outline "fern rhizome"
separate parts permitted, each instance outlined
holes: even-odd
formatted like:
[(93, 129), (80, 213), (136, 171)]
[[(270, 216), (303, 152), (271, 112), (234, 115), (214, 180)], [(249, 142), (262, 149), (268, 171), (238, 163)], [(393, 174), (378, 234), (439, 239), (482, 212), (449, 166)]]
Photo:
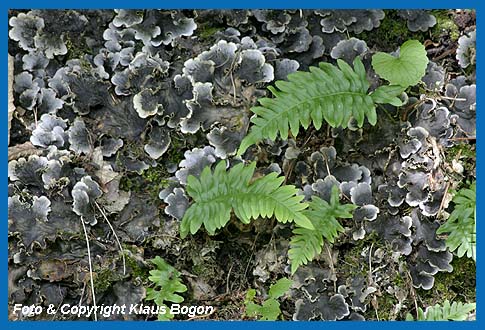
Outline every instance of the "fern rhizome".
[(282, 139), (286, 140), (290, 131), (295, 138), (299, 131), (300, 124), (306, 130), (312, 121), (315, 129), (320, 129), (324, 120), (331, 126), (346, 128), (352, 118), (356, 120), (358, 126), (363, 127), (365, 117), (371, 125), (375, 125), (377, 121), (376, 104), (390, 104), (398, 106), (403, 103), (397, 96), (403, 92), (404, 88), (397, 85), (389, 85), (381, 86), (372, 92), (368, 94), (369, 87), (365, 67), (358, 56), (353, 63), (353, 68), (342, 60), (337, 60), (338, 67), (328, 63), (320, 63), (318, 67), (310, 67), (310, 72), (299, 71), (288, 75), (288, 81), (278, 81), (274, 84), (278, 88), (268, 87), (274, 97), (259, 99), (260, 106), (254, 107), (250, 110), (256, 114), (251, 120), (253, 125), (249, 134), (243, 139), (237, 154), (241, 155), (252, 145), (257, 143), (266, 138), (274, 141), (279, 133)]

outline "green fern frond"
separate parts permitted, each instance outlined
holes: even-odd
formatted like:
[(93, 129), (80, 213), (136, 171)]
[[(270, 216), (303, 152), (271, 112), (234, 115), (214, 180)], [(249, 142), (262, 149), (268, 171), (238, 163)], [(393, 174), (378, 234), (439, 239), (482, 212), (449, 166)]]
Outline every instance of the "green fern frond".
[(288, 81), (276, 81), (276, 88), (272, 87), (267, 88), (272, 92), (274, 98), (265, 98), (259, 99), (260, 106), (253, 107), (251, 111), (258, 115), (251, 119), (253, 125), (249, 134), (244, 138), (238, 151), (238, 155), (242, 155), (248, 147), (266, 138), (274, 141), (278, 134), (286, 141), (289, 130), (296, 138), (301, 124), (306, 130), (312, 121), (315, 129), (320, 129), (324, 120), (332, 127), (341, 127), (346, 128), (351, 118), (355, 118), (361, 128), (366, 117), (372, 125), (376, 125), (377, 117), (375, 103), (389, 103), (400, 106), (401, 102), (397, 97), (404, 89), (399, 86), (380, 88), (368, 95), (369, 83), (366, 77), (366, 71), (359, 57), (353, 61), (353, 68), (342, 60), (337, 60), (338, 67), (331, 64), (322, 62), (318, 67), (310, 67), (310, 72), (299, 71), (288, 75)]
[(167, 320), (173, 318), (173, 317), (165, 303), (166, 302), (180, 303), (184, 301), (184, 298), (176, 293), (182, 293), (187, 291), (187, 287), (180, 281), (180, 273), (173, 267), (167, 263), (161, 258), (158, 256), (151, 260), (150, 261), (158, 268), (149, 272), (150, 276), (147, 278), (155, 284), (155, 288), (147, 288), (146, 293), (147, 293), (146, 300), (153, 300), (157, 306), (164, 307), (167, 312), (159, 314), (159, 320)]
[(303, 213), (311, 220), (315, 230), (311, 230), (304, 228), (298, 227), (293, 230), (293, 236), (290, 243), (289, 257), (291, 264), (291, 269), (293, 275), (299, 266), (303, 265), (312, 260), (321, 253), (324, 242), (324, 239), (333, 244), (335, 239), (344, 229), (338, 221), (337, 218), (352, 218), (352, 211), (357, 207), (352, 204), (347, 204), (343, 205), (339, 203), (339, 190), (335, 185), (332, 189), (331, 198), (329, 203), (315, 196), (313, 198), (309, 205), (309, 208)]
[(255, 162), (245, 167), (241, 162), (226, 172), (226, 161), (220, 161), (212, 173), (210, 167), (205, 167), (199, 178), (189, 176), (187, 182), (187, 193), (195, 201), (186, 211), (180, 225), (180, 233), (182, 238), (186, 237), (188, 233), (195, 234), (203, 224), (209, 235), (215, 234), (216, 230), (222, 228), (229, 222), (232, 211), (244, 223), (249, 223), (251, 219), (255, 219), (259, 217), (270, 217), (274, 215), (277, 220), (284, 223), (291, 221), (304, 228), (313, 229), (311, 221), (301, 212), (308, 207), (307, 203), (302, 202), (303, 196), (296, 195), (298, 190), (292, 185), (282, 185), (285, 177), (278, 177), (277, 173), (272, 173), (251, 182), (255, 168)]
[(453, 199), (456, 206), (445, 223), (441, 225), (437, 232), (439, 234), (447, 233), (446, 243), (450, 251), (457, 251), (458, 257), (462, 257), (466, 254), (467, 257), (472, 258), (476, 261), (476, 182), (473, 182), (468, 189), (465, 188), (460, 190)]
[[(438, 304), (434, 306), (428, 307), (424, 312), (422, 308), (418, 308), (418, 321), (462, 321), (467, 319), (469, 313), (476, 309), (476, 303), (470, 303), (464, 304), (460, 302), (454, 302), (450, 304), (449, 300), (445, 300), (442, 306)], [(407, 313), (406, 320), (410, 321), (414, 320), (413, 316)]]

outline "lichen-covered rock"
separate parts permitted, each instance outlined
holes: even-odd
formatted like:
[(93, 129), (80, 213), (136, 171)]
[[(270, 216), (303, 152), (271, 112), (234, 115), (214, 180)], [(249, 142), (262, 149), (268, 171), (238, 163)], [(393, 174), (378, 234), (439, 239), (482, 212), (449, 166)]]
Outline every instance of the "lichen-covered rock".
[(296, 305), (296, 311), (292, 318), (295, 320), (325, 320), (332, 321), (339, 320), (350, 314), (348, 305), (341, 294), (336, 294), (330, 297), (323, 293), (316, 301), (310, 301), (297, 300)]
[(23, 246), (32, 251), (34, 244), (45, 248), (48, 240), (53, 241), (60, 232), (72, 233), (79, 231), (79, 222), (73, 222), (73, 213), (65, 209), (63, 202), (56, 201), (52, 202), (45, 196), (33, 197), (32, 203), (21, 201), (19, 196), (8, 197), (9, 223), (9, 232), (13, 234), (19, 233)]
[(97, 223), (97, 219), (96, 215), (99, 211), (95, 206), (96, 200), (103, 194), (99, 186), (96, 182), (92, 180), (90, 176), (85, 176), (78, 182), (74, 186), (71, 193), (73, 200), (73, 211), (82, 218), (82, 220), (91, 225), (95, 225)]
[(347, 31), (359, 34), (365, 31), (370, 31), (380, 25), (380, 21), (385, 17), (384, 11), (380, 10), (319, 10), (315, 12), (324, 18), (320, 22), (323, 32), (328, 33), (332, 33), (335, 31), (343, 32)]
[(8, 174), (9, 180), (14, 181), (18, 181), (26, 186), (42, 186), (43, 184), (41, 176), (43, 172), (47, 167), (48, 160), (44, 157), (40, 157), (36, 155), (32, 155), (27, 158), (29, 159), (21, 158), (17, 159), (19, 160), (14, 160), (8, 163)]
[(356, 57), (362, 54), (368, 50), (367, 44), (362, 40), (355, 38), (351, 38), (347, 40), (342, 40), (338, 42), (336, 46), (331, 50), (330, 54), (332, 58), (337, 59), (344, 59), (347, 63), (351, 64)]
[(67, 127), (66, 121), (53, 115), (45, 114), (41, 116), (38, 126), (33, 130), (32, 135), (30, 139), (33, 145), (44, 147), (49, 147), (47, 146), (53, 145), (57, 147), (63, 147), (67, 139), (67, 133), (64, 131)]
[(401, 17), (407, 20), (407, 26), (411, 32), (421, 31), (425, 32), (436, 24), (436, 18), (424, 10), (400, 10), (398, 14)]
[(151, 158), (156, 159), (160, 158), (168, 149), (170, 145), (171, 141), (169, 132), (166, 129), (156, 126), (152, 128), (152, 129), (149, 135), (149, 140), (148, 144), (146, 144), (144, 148), (147, 153)]
[(467, 35), (460, 37), (458, 41), (458, 48), (456, 51), (456, 58), (459, 64), (462, 68), (466, 68), (470, 65), (474, 65), (476, 62), (476, 31), (472, 31)]
[(426, 73), (422, 80), (426, 85), (428, 89), (435, 91), (439, 91), (444, 87), (445, 81), (445, 69), (439, 65), (434, 62), (430, 61), (427, 66)]
[(206, 166), (214, 164), (218, 158), (215, 154), (215, 149), (209, 146), (207, 146), (202, 149), (198, 148), (194, 148), (192, 151), (187, 151), (184, 153), (185, 159), (181, 161), (179, 165), (180, 169), (174, 174), (181, 184), (185, 185), (187, 182), (187, 178), (190, 174), (196, 177), (199, 176), (202, 171)]
[(263, 28), (269, 30), (271, 33), (275, 34), (279, 33), (284, 32), (287, 25), (290, 21), (291, 17), (286, 11), (276, 10), (253, 10), (252, 13), (257, 20), (264, 23)]
[[(9, 315), (13, 319), (44, 320), (46, 315), (24, 317), (13, 314), (14, 305), (92, 305), (89, 263), (92, 267), (97, 306), (140, 304), (146, 296), (145, 285), (153, 266), (147, 259), (159, 255), (180, 272), (182, 280), (191, 292), (182, 295), (186, 302), (218, 305), (216, 311), (203, 319), (241, 319), (241, 300), (251, 287), (264, 304), (270, 286), (283, 276), (294, 282), (284, 297), (278, 299), (282, 320), (362, 320), (385, 316), (389, 320), (402, 320), (414, 307), (414, 299), (424, 306), (436, 303), (423, 290), (449, 297), (460, 295), (469, 303), (474, 299), (473, 266), (461, 275), (456, 272), (469, 264), (462, 259), (453, 261), (444, 236), (435, 234), (454, 207), (453, 192), (476, 176), (476, 44), (475, 12), (471, 10), (327, 10), (323, 9), (161, 10), (135, 9), (107, 10), (9, 10), (9, 89), (10, 95), (8, 187)], [(377, 105), (377, 124), (359, 127), (353, 119), (346, 129), (329, 127), (325, 122), (317, 131), (312, 125), (287, 139), (263, 140), (241, 156), (233, 156), (251, 127), (252, 109), (262, 97), (271, 97), (268, 87), (324, 61), (334, 65), (339, 58), (349, 63), (361, 57), (371, 93), (384, 84), (371, 67), (373, 53), (397, 49), (401, 39), (433, 40), (425, 43), (429, 61), (422, 83), (401, 92), (402, 106)], [(290, 276), (291, 266), (288, 257), (293, 226), (259, 218), (246, 225), (232, 219), (217, 236), (198, 234), (189, 240), (179, 238), (181, 220), (192, 201), (186, 192), (188, 175), (199, 176), (205, 167), (211, 167), (222, 158), (232, 167), (240, 163), (257, 165), (252, 180), (277, 173), (285, 185), (294, 185), (305, 203), (316, 197), (329, 201), (333, 187), (338, 187), (340, 204), (353, 204), (352, 218), (336, 219), (342, 227), (332, 244), (323, 239), (320, 253)], [(152, 320), (156, 315), (97, 315), (104, 320)], [(55, 315), (53, 320), (76, 320), (76, 315)], [(440, 272), (453, 272), (442, 284)], [(455, 282), (459, 274), (464, 281), (455, 287)], [(90, 261), (82, 220), (90, 247)]]
[(69, 129), (68, 132), (70, 147), (70, 149), (78, 154), (84, 153), (85, 155), (90, 154), (93, 150), (93, 146), (92, 141), (89, 135), (89, 133), (83, 120), (79, 118), (77, 118)]
[(147, 196), (137, 195), (132, 195), (129, 202), (113, 221), (114, 225), (118, 228), (119, 234), (123, 240), (129, 242), (142, 243), (146, 238), (150, 236), (150, 232), (155, 228), (160, 227), (160, 217), (158, 209), (151, 201), (147, 199)]
[(19, 13), (18, 16), (10, 18), (9, 25), (13, 27), (9, 32), (9, 37), (13, 40), (18, 41), (21, 48), (27, 51), (34, 51), (36, 46), (34, 43), (34, 38), (40, 29), (44, 28), (44, 23), (43, 19), (32, 14), (32, 11), (27, 13)]

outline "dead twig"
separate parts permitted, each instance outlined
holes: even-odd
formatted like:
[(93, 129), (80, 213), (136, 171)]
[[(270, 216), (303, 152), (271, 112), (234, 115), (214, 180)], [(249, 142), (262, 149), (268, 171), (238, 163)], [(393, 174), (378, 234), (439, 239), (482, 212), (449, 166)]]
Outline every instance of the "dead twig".
[(441, 54), (440, 55), (433, 58), (433, 61), (438, 61), (450, 55), (452, 55), (456, 53), (457, 47), (455, 47), (451, 49), (445, 51)]
[(473, 137), (457, 137), (447, 139), (450, 141), (454, 141), (457, 140), (455, 141), (465, 140), (465, 141), (469, 140), (471, 141), (476, 140), (476, 136), (471, 136)]
[(412, 278), (409, 271), (406, 271), (406, 276), (407, 274), (409, 281), (410, 279), (410, 287), (411, 295), (414, 301), (416, 313), (416, 319), (420, 319), (419, 318), (418, 312), (419, 308), (416, 296), (416, 292), (412, 284)]
[[(329, 248), (328, 244), (324, 244), (328, 255), (329, 257), (329, 265), (333, 274), (336, 276), (335, 266), (333, 260), (332, 254)], [(334, 287), (334, 291), (337, 292), (336, 281), (333, 281)]]
[(285, 174), (283, 185), (286, 185), (288, 179), (292, 174), (295, 164), (296, 160), (292, 160), (289, 165), (288, 168), (288, 172), (289, 173)]
[(439, 217), (443, 209), (447, 194), (450, 186), (450, 182), (448, 182), (446, 186), (445, 192), (441, 201), (436, 217)]
[(234, 264), (235, 263), (232, 263), (230, 268), (228, 272), (228, 274), (226, 278), (226, 294), (228, 294), (230, 290), (229, 283), (230, 277)]

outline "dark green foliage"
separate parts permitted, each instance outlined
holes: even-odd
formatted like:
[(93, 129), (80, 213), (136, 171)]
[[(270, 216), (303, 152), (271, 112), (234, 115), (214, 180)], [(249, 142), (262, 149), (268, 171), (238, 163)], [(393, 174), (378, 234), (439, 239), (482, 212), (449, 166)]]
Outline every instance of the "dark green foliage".
[(307, 208), (309, 204), (301, 202), (304, 196), (296, 195), (298, 190), (292, 185), (281, 186), (285, 177), (279, 177), (275, 172), (252, 181), (256, 163), (245, 166), (241, 162), (226, 172), (226, 161), (219, 161), (213, 173), (209, 167), (205, 167), (198, 179), (193, 176), (189, 176), (187, 182), (187, 193), (194, 201), (187, 210), (180, 225), (180, 234), (183, 239), (190, 233), (195, 234), (203, 224), (209, 234), (213, 235), (217, 229), (223, 228), (229, 221), (231, 217), (231, 210), (244, 223), (249, 223), (251, 219), (255, 219), (259, 217), (270, 217), (274, 215), (277, 220), (283, 223), (294, 221), (298, 225), (304, 228), (313, 229), (312, 223), (302, 211)]
[(254, 299), (256, 295), (256, 291), (253, 289), (249, 289), (246, 295), (245, 303), (246, 307), (245, 315), (251, 317), (257, 317), (261, 320), (265, 320), (272, 321), (277, 320), (281, 313), (280, 305), (277, 299), (283, 296), (290, 288), (293, 283), (293, 281), (286, 278), (282, 278), (270, 287), (269, 293), (269, 297), (260, 305), (255, 303)]
[(182, 293), (187, 291), (187, 287), (181, 282), (180, 273), (173, 267), (167, 263), (161, 258), (158, 256), (150, 261), (158, 268), (149, 272), (149, 280), (154, 283), (155, 288), (147, 288), (147, 293), (146, 300), (152, 300), (159, 306), (164, 306), (166, 310), (165, 314), (159, 314), (159, 320), (167, 320), (173, 318), (173, 315), (169, 312), (169, 308), (165, 304), (165, 302), (180, 303), (184, 301), (184, 298), (176, 293)]
[[(470, 303), (464, 304), (460, 302), (453, 302), (451, 305), (449, 300), (445, 300), (442, 306), (438, 304), (427, 308), (424, 312), (422, 308), (418, 308), (418, 321), (462, 321), (467, 319), (469, 313), (476, 309), (476, 303)], [(411, 321), (415, 320), (413, 316), (408, 313), (406, 317), (406, 321)]]
[(347, 204), (343, 205), (339, 203), (339, 190), (335, 185), (332, 190), (331, 198), (329, 203), (315, 196), (310, 203), (308, 210), (305, 211), (305, 215), (311, 220), (315, 230), (310, 230), (302, 227), (298, 227), (293, 230), (294, 235), (291, 240), (289, 254), (289, 258), (291, 262), (291, 273), (295, 273), (299, 266), (303, 265), (312, 260), (321, 253), (325, 238), (329, 243), (333, 243), (335, 238), (345, 230), (338, 221), (337, 218), (352, 218), (352, 211), (357, 207), (352, 204)]
[(366, 72), (361, 60), (357, 57), (353, 63), (354, 69), (343, 60), (337, 60), (338, 67), (328, 63), (320, 63), (318, 67), (310, 67), (310, 72), (296, 72), (288, 75), (288, 81), (279, 81), (275, 82), (276, 88), (268, 87), (275, 98), (259, 98), (260, 106), (253, 107), (251, 111), (258, 115), (251, 119), (253, 125), (249, 134), (244, 138), (238, 151), (238, 155), (242, 155), (248, 147), (266, 138), (275, 140), (279, 133), (282, 139), (287, 139), (289, 130), (294, 137), (298, 135), (300, 124), (306, 130), (311, 122), (317, 130), (321, 128), (323, 120), (333, 127), (341, 127), (346, 128), (351, 118), (355, 119), (359, 127), (363, 126), (366, 117), (371, 125), (375, 125), (377, 120), (375, 103), (389, 103), (400, 106), (401, 102), (397, 96), (403, 91), (402, 87), (381, 86), (372, 93), (368, 94), (369, 84), (366, 77)]
[(464, 188), (459, 191), (458, 192), (453, 199), (455, 207), (451, 214), (445, 223), (441, 225), (437, 232), (438, 234), (447, 233), (446, 243), (451, 252), (456, 251), (459, 257), (466, 256), (475, 260), (476, 256), (476, 182), (473, 182), (468, 189)]

